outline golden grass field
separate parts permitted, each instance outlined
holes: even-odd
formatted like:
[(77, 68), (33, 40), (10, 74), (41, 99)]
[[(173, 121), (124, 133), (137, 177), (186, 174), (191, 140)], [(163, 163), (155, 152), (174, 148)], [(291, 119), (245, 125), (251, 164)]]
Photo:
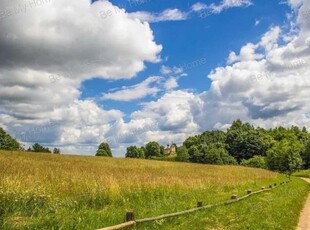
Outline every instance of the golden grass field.
[(128, 210), (134, 210), (138, 218), (146, 217), (183, 210), (195, 206), (197, 200), (202, 200), (206, 203), (212, 203), (228, 199), (232, 193), (244, 194), (247, 189), (251, 188), (255, 190), (263, 186), (285, 180), (284, 176), (265, 170), (234, 166), (217, 166), (170, 162), (130, 159), (123, 159), (45, 154), (18, 152), (0, 151), (0, 205), (1, 223), (4, 229), (93, 229), (123, 222), (123, 214)]

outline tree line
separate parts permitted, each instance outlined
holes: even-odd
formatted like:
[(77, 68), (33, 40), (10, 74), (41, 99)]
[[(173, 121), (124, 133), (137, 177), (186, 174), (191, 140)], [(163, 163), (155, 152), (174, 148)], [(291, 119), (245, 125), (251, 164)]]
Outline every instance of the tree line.
[[(279, 127), (268, 129), (253, 126), (249, 123), (244, 123), (240, 120), (235, 120), (227, 131), (214, 130), (205, 132), (199, 135), (189, 137), (177, 148), (175, 160), (177, 161), (207, 164), (228, 165), (240, 165), (268, 169), (283, 172), (291, 172), (298, 169), (310, 169), (310, 135), (305, 127), (301, 128), (294, 126), (289, 128)], [(143, 146), (129, 146), (125, 154), (126, 158), (157, 159), (164, 158), (165, 154), (165, 147), (154, 141), (152, 141)], [(20, 143), (0, 128), (0, 149), (9, 150), (25, 150), (21, 147)], [(108, 143), (103, 142), (99, 146), (95, 156), (112, 157), (112, 152)], [(51, 153), (51, 150), (36, 143), (30, 147), (27, 151), (36, 152), (46, 152)], [(60, 149), (54, 148), (53, 153), (60, 153)]]
[[(279, 127), (268, 129), (258, 127), (256, 128), (249, 123), (244, 123), (238, 119), (232, 123), (231, 127), (226, 131), (215, 130), (211, 131), (207, 131), (199, 135), (189, 137), (184, 141), (182, 145), (177, 148), (177, 152), (176, 161), (207, 164), (226, 165), (238, 165), (268, 169), (276, 171), (292, 173), (294, 170), (310, 168), (310, 135), (305, 127), (301, 129), (297, 126), (293, 126), (289, 128)], [(145, 158), (150, 159), (155, 156), (157, 157), (164, 156), (161, 146), (155, 142), (150, 142), (144, 147), (131, 146), (127, 148), (126, 157), (137, 158)]]

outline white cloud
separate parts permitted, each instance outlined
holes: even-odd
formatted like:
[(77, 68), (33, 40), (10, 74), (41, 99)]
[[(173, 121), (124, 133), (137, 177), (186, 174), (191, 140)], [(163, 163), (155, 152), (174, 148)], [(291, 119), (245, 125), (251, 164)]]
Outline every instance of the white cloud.
[(165, 83), (164, 85), (165, 89), (169, 90), (177, 88), (179, 86), (178, 83), (177, 78), (173, 77), (170, 77)]
[(213, 3), (209, 6), (208, 7), (212, 12), (217, 14), (222, 12), (222, 11), (230, 8), (239, 7), (247, 7), (252, 5), (253, 4), (251, 0), (224, 0), (218, 5), (217, 5)]
[(105, 100), (110, 99), (110, 100), (123, 101), (130, 101), (140, 99), (145, 97), (149, 95), (155, 96), (160, 90), (159, 86), (157, 85), (162, 81), (162, 77), (150, 77), (138, 84), (128, 87), (124, 87), (120, 90), (115, 91), (113, 92), (105, 93), (102, 98)]
[[(28, 135), (28, 142), (43, 140), (50, 144), (59, 144), (64, 151), (93, 153), (99, 142), (105, 140), (109, 142), (118, 156), (124, 153), (126, 146), (132, 144), (142, 145), (149, 141), (154, 140), (164, 144), (175, 142), (179, 144), (188, 136), (213, 128), (225, 129), (234, 120), (239, 118), (264, 127), (299, 125), (310, 127), (309, 111), (310, 107), (308, 102), (310, 85), (310, 32), (309, 19), (304, 12), (309, 12), (310, 2), (305, 0), (300, 8), (294, 8), (297, 15), (295, 24), (299, 29), (287, 33), (282, 31), (280, 27), (275, 26), (263, 35), (260, 41), (254, 44), (249, 42), (237, 51), (231, 52), (228, 58), (228, 65), (214, 69), (208, 76), (213, 81), (209, 90), (200, 94), (184, 90), (176, 90), (178, 76), (184, 74), (171, 67), (163, 66), (161, 71), (170, 77), (163, 81), (156, 88), (168, 90), (159, 99), (143, 104), (141, 109), (132, 113), (128, 122), (124, 121), (124, 114), (117, 110), (106, 110), (90, 100), (80, 100), (80, 86), (82, 81), (97, 76), (110, 79), (131, 78), (144, 68), (144, 61), (158, 62), (161, 46), (155, 44), (152, 32), (148, 24), (132, 19), (125, 11), (120, 11), (97, 22), (98, 12), (115, 6), (106, 1), (98, 2), (91, 6), (87, 1), (72, 1), (58, 1), (47, 9), (43, 6), (25, 17), (21, 14), (12, 16), (0, 22), (5, 33), (0, 35), (0, 47), (2, 52), (0, 56), (0, 125), (17, 133), (28, 130), (32, 127), (39, 128)], [(154, 90), (157, 80), (152, 83), (146, 82), (111, 93), (119, 93), (120, 97), (131, 96), (134, 88), (142, 96), (146, 94), (148, 88)], [(247, 6), (245, 1), (223, 1), (214, 12), (223, 11), (229, 5)], [(48, 122), (55, 122), (55, 126), (46, 129)], [(302, 1), (290, 1), (293, 8)]]
[(161, 72), (161, 74), (166, 75), (180, 75), (184, 74), (184, 72), (183, 68), (174, 66), (175, 67), (171, 67), (163, 65), (160, 70)]
[[(240, 51), (240, 55), (238, 57), (235, 52), (231, 52), (228, 58), (227, 64), (231, 64), (237, 61), (249, 61), (258, 60), (264, 57), (262, 56), (264, 55), (256, 53), (256, 49), (260, 47), (251, 43), (248, 43), (248, 44), (242, 47)], [(266, 45), (268, 44), (265, 41)]]
[(209, 7), (204, 3), (198, 2), (194, 4), (191, 6), (191, 9), (196, 12), (198, 12), (206, 9)]
[(154, 13), (143, 11), (139, 11), (131, 13), (130, 12), (130, 17), (136, 19), (138, 19), (144, 22), (150, 22), (150, 23), (166, 21), (179, 21), (186, 20), (188, 15), (186, 12), (183, 12), (178, 9), (167, 9), (160, 13)]
[(213, 3), (209, 5), (199, 2), (196, 3), (191, 6), (192, 11), (200, 13), (202, 11), (207, 11), (201, 16), (207, 16), (213, 14), (218, 14), (225, 10), (230, 9), (228, 8), (243, 7), (248, 7), (254, 4), (252, 2), (251, 0), (223, 0), (220, 4), (216, 5), (218, 4)]
[[(155, 43), (153, 33), (149, 24), (132, 19), (128, 13), (106, 1), (98, 1), (92, 4), (87, 0), (76, 1), (72, 0), (65, 1), (55, 0), (37, 7), (33, 6), (25, 12), (20, 12), (8, 15), (1, 14), (0, 55), (0, 124), (28, 144), (38, 140), (51, 145), (59, 145), (68, 150), (70, 145), (96, 146), (100, 140), (104, 139), (106, 134), (116, 121), (120, 120), (124, 116), (122, 112), (115, 110), (105, 110), (92, 101), (79, 99), (81, 93), (80, 88), (82, 81), (96, 77), (113, 80), (134, 78), (138, 72), (144, 69), (144, 62), (158, 62), (162, 46)], [(44, 127), (52, 121), (56, 126), (51, 130), (38, 133), (38, 131), (26, 132), (31, 128)], [(1, 9), (20, 4), (17, 0), (0, 2)], [(21, 137), (22, 133), (26, 133), (27, 137)]]
[[(305, 115), (310, 109), (306, 99), (309, 95), (310, 85), (310, 71), (309, 67), (310, 59), (310, 44), (309, 42), (310, 30), (305, 20), (298, 17), (299, 32), (292, 28), (295, 35), (285, 45), (281, 39), (288, 35), (283, 33), (279, 27), (275, 26), (262, 36), (261, 41), (256, 44), (249, 43), (241, 48), (239, 54), (233, 52), (229, 55), (228, 62), (231, 66), (220, 67), (211, 72), (209, 77), (212, 81), (210, 90), (199, 96), (204, 101), (204, 105), (202, 118), (198, 122), (203, 130), (207, 128), (224, 127), (235, 119), (240, 118), (252, 122), (257, 125), (268, 127), (272, 127), (278, 125), (288, 126), (293, 125), (305, 126), (310, 127), (310, 119)], [(310, 3), (305, 1), (303, 5), (298, 12), (309, 9)], [(203, 118), (208, 117), (207, 123)]]

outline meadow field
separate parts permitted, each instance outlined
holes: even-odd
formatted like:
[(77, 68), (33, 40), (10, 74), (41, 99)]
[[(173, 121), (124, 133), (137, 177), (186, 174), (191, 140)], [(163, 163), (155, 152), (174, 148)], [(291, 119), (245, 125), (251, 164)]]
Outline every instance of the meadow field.
[(301, 170), (294, 173), (293, 175), (299, 177), (310, 178), (310, 169), (306, 170)]
[[(229, 199), (232, 194), (244, 195), (248, 189), (258, 190), (262, 187), (288, 180), (286, 176), (265, 170), (234, 166), (219, 166), (131, 159), (124, 159), (78, 156), (72, 156), (4, 151), (0, 151), (0, 229), (96, 229), (124, 222), (124, 212), (133, 210), (138, 218), (150, 217), (162, 214), (185, 210), (196, 206), (196, 202), (200, 200), (207, 204), (211, 204)], [(297, 225), (298, 217), (310, 189), (309, 185), (298, 178), (294, 178), (291, 183), (260, 195), (256, 195), (240, 203), (216, 208), (181, 217), (136, 226), (135, 229), (263, 229), (293, 229)]]

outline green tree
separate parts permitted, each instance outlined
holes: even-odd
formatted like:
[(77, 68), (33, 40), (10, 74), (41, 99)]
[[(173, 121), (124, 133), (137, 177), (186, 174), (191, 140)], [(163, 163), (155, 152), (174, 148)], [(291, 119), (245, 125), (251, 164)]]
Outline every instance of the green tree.
[(148, 143), (147, 143), (145, 147), (145, 156), (146, 158), (150, 158), (154, 156), (156, 157), (160, 157), (164, 155), (162, 155), (161, 147), (157, 142), (153, 141)]
[(226, 144), (228, 145), (228, 150), (231, 156), (235, 157), (239, 163), (244, 159), (249, 159), (256, 155), (265, 156), (269, 148), (273, 145), (274, 141), (271, 135), (268, 134), (265, 130), (258, 128), (256, 129), (248, 123), (243, 124), (240, 120), (235, 120), (227, 132)]
[(108, 143), (104, 142), (102, 142), (99, 146), (97, 152), (96, 151), (96, 156), (111, 157), (112, 157), (112, 152), (110, 148)]
[(53, 150), (53, 154), (60, 154), (61, 152), (59, 148), (54, 148)]
[(207, 131), (202, 134), (198, 136), (199, 142), (199, 144), (203, 144), (220, 143), (225, 143), (226, 137), (226, 133), (222, 131), (218, 130), (214, 130), (212, 131)]
[(182, 162), (188, 162), (190, 157), (188, 153), (188, 151), (186, 147), (184, 146), (182, 146), (178, 148), (177, 151), (177, 155), (176, 160)]
[(184, 146), (188, 149), (189, 149), (193, 146), (198, 146), (200, 144), (198, 136), (194, 136), (196, 137), (190, 137), (186, 139), (183, 143), (183, 147)]
[(227, 150), (225, 149), (223, 144), (219, 143), (211, 143), (213, 144), (205, 145), (202, 149), (202, 151), (204, 155), (203, 158), (203, 163), (210, 164), (222, 165), (231, 164), (236, 164), (236, 160), (231, 156), (229, 154)]
[(33, 146), (32, 144), (31, 151), (34, 152), (47, 153), (51, 153), (50, 149), (41, 145), (37, 143), (36, 142)]
[(268, 149), (266, 161), (267, 159), (267, 165), (269, 169), (288, 173), (286, 174), (291, 175), (294, 171), (299, 169), (301, 168), (303, 163), (300, 155), (304, 149), (304, 146), (296, 139), (285, 139), (281, 141), (276, 143), (275, 143), (273, 147), (269, 150)]
[(127, 146), (126, 158), (145, 158), (143, 149), (141, 148), (136, 147), (138, 146), (129, 146), (128, 148)]
[(4, 129), (0, 127), (0, 149), (5, 150), (20, 150), (21, 148), (21, 146), (19, 142), (13, 138), (8, 134), (6, 133)]
[(241, 161), (241, 165), (244, 166), (248, 167), (261, 168), (266, 169), (267, 167), (266, 157), (260, 156), (254, 156), (254, 157), (247, 160), (245, 160), (245, 159)]
[(203, 161), (203, 154), (200, 150), (196, 145), (192, 145), (188, 150), (189, 158), (190, 162), (198, 163), (202, 163)]
[(310, 169), (310, 141), (305, 145), (305, 149), (301, 154), (302, 159), (304, 163), (304, 168), (306, 169)]

